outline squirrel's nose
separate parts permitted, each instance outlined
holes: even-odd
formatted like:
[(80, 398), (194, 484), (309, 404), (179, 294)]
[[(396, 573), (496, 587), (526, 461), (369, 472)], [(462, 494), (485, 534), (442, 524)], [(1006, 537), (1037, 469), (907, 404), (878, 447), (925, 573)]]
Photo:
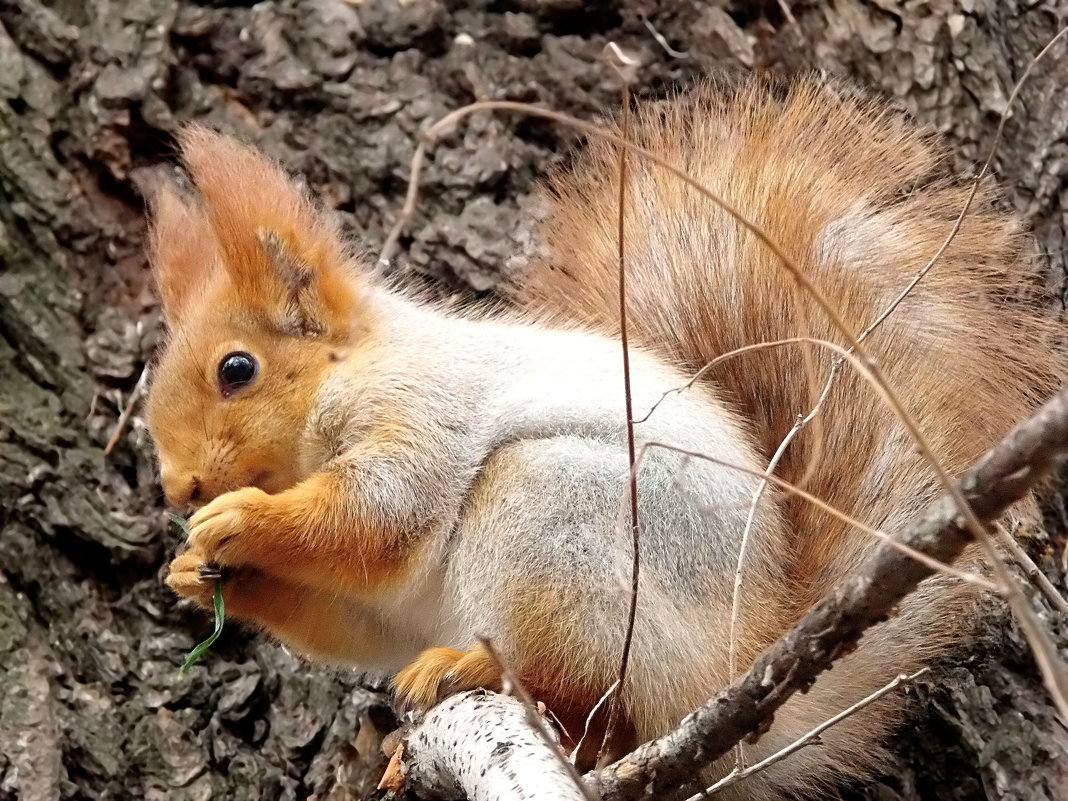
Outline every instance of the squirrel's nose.
[(197, 477), (190, 474), (177, 473), (164, 469), (161, 472), (161, 481), (165, 495), (171, 505), (181, 507), (199, 500), (201, 493), (200, 483)]

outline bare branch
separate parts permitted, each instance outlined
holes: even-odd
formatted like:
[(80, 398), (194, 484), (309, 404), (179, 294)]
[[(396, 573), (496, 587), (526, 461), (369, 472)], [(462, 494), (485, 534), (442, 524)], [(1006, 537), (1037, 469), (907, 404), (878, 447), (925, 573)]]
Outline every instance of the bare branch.
[(534, 701), (509, 666), (504, 661), (488, 638), (480, 636), (477, 638), (502, 676), (502, 688), (506, 694), (514, 695), (523, 705), (528, 725), (535, 731), (552, 753), (558, 764), (566, 775), (570, 777), (573, 789), (577, 789), (585, 801), (596, 801), (595, 796), (582, 779), (575, 765), (565, 757), (558, 744), (558, 740), (548, 727), (540, 714)]
[(1054, 609), (1064, 615), (1068, 615), (1068, 603), (1056, 588), (1017, 542), (1013, 535), (1000, 525), (995, 527), (996, 536), (1001, 547), (1009, 553), (1010, 557), (1024, 573), (1031, 582), (1046, 598)]
[(703, 791), (691, 797), (688, 801), (698, 801), (711, 796), (784, 759), (804, 747), (818, 742), (819, 735), (828, 729), (878, 700), (903, 684), (911, 682), (930, 670), (925, 667), (911, 674), (900, 674), (883, 687), (819, 725), (794, 742), (750, 767), (738, 771), (734, 771)]
[[(747, 673), (687, 718), (677, 730), (641, 746), (624, 759), (588, 777), (602, 797), (620, 801), (653, 798), (669, 801), (682, 795), (692, 786), (696, 769), (713, 762), (772, 715), (796, 690), (808, 687), (823, 670), (852, 649), (865, 630), (889, 616), (896, 605), (934, 570), (884, 544), (832, 593), (815, 605), (795, 627), (759, 656)], [(1057, 459), (1068, 451), (1068, 389), (1061, 391), (1028, 420), (1015, 428), (960, 479), (955, 488), (978, 520), (992, 521), (1051, 471)], [(943, 495), (902, 535), (903, 542), (941, 562), (952, 562), (972, 540), (955, 501)]]

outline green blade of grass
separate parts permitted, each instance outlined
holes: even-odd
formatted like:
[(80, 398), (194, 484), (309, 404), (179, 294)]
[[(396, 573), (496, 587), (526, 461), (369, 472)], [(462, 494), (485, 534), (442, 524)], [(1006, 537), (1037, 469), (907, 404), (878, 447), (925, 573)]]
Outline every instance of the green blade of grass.
[(185, 660), (179, 671), (180, 676), (185, 674), (193, 664), (199, 660), (216, 641), (222, 631), (225, 618), (225, 611), (222, 590), (222, 581), (217, 581), (214, 590), (214, 604), (215, 626), (213, 633), (205, 640), (194, 647)]

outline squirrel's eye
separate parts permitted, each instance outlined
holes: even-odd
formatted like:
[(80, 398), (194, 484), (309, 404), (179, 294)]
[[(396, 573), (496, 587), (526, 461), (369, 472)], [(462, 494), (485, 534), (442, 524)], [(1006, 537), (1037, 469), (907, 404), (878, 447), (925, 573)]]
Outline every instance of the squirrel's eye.
[(254, 356), (246, 352), (238, 351), (229, 353), (223, 357), (218, 366), (218, 381), (221, 393), (226, 397), (251, 383), (256, 377), (258, 370), (258, 363)]

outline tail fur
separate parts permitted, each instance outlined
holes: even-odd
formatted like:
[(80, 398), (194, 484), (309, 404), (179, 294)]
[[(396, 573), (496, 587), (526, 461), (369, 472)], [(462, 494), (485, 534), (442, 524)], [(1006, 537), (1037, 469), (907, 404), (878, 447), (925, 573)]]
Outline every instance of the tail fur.
[[(945, 153), (937, 139), (877, 103), (811, 78), (784, 84), (760, 78), (732, 88), (708, 83), (684, 98), (638, 111), (629, 137), (714, 190), (765, 231), (825, 294), (855, 333), (870, 325), (936, 252), (950, 231), (970, 188), (947, 174)], [(1053, 325), (1027, 298), (1033, 283), (1024, 254), (1026, 236), (1013, 216), (995, 210), (995, 189), (982, 185), (957, 236), (929, 273), (866, 342), (948, 472), (958, 474), (1058, 385)], [(801, 293), (774, 254), (739, 222), (683, 181), (632, 154), (627, 167), (625, 240), (628, 320), (633, 340), (694, 371), (719, 355), (752, 343), (808, 335), (848, 345), (811, 298)], [(854, 372), (846, 368), (822, 408), (822, 426), (808, 428), (789, 448), (777, 472), (863, 522), (890, 532), (899, 531), (941, 488), (896, 418)], [(539, 313), (618, 332), (617, 200), (619, 151), (611, 144), (593, 141), (575, 169), (551, 182), (552, 209), (544, 231), (550, 254), (533, 264), (523, 289), (526, 305)], [(900, 618), (869, 634), (860, 649), (793, 706), (798, 733), (936, 652), (954, 637), (969, 599), (960, 584), (938, 578), (903, 606)], [(811, 385), (799, 347), (789, 346), (740, 355), (715, 368), (706, 379), (750, 421), (762, 452), (769, 458), (796, 420), (811, 408), (834, 356), (817, 352), (818, 381)], [(794, 598), (773, 600), (789, 604), (794, 621), (873, 549), (874, 541), (806, 503), (781, 497), (794, 540), (786, 570), (799, 579)], [(864, 743), (881, 727), (867, 725), (867, 731), (841, 734), (842, 771), (865, 767)], [(850, 763), (848, 738), (860, 742)]]

